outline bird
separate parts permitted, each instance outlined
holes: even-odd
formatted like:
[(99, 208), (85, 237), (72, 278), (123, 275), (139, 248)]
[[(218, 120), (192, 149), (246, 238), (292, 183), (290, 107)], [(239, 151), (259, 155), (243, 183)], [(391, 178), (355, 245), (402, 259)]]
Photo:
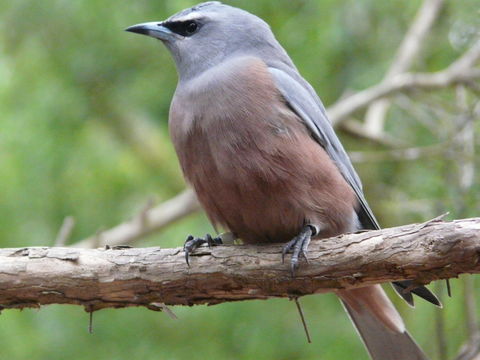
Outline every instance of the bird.
[[(290, 270), (294, 276), (302, 257), (306, 259), (310, 241), (362, 230), (379, 229), (379, 225), (364, 196), (361, 181), (333, 128), (322, 102), (311, 85), (303, 78), (287, 53), (276, 39), (269, 25), (259, 17), (244, 10), (215, 1), (208, 1), (181, 11), (162, 21), (147, 22), (131, 26), (125, 30), (158, 39), (168, 48), (176, 65), (178, 81), (169, 111), (169, 132), (185, 178), (192, 187), (212, 224), (224, 228), (247, 244), (283, 243), (282, 257), (291, 252)], [(360, 335), (372, 360), (426, 360), (426, 356), (407, 331), (404, 322), (379, 284), (350, 290), (335, 291)], [(441, 303), (427, 288), (410, 280), (393, 283), (394, 289), (412, 306), (414, 293), (439, 307)], [(188, 237), (184, 246), (186, 259), (200, 244), (218, 245), (222, 238), (208, 235), (204, 237)]]

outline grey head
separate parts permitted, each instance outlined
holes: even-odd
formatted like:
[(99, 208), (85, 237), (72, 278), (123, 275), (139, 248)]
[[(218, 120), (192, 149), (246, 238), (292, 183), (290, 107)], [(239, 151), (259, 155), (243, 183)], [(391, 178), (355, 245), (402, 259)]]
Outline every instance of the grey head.
[(163, 21), (138, 24), (127, 28), (126, 31), (142, 34), (161, 40), (170, 51), (174, 59), (179, 75), (180, 81), (195, 77), (203, 72), (229, 58), (237, 56), (256, 56), (268, 63), (281, 63), (282, 67), (295, 68), (285, 51), (277, 41), (267, 23), (258, 17), (244, 10), (223, 4), (217, 1), (212, 1), (199, 4), (193, 7), (183, 10)]

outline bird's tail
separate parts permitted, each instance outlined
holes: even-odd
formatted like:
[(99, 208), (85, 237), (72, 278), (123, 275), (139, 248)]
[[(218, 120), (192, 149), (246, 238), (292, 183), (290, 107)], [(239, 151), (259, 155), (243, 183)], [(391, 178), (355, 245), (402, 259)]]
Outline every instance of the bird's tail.
[(358, 331), (370, 355), (373, 360), (428, 360), (428, 358), (411, 337), (406, 330), (402, 319), (397, 311), (382, 289), (380, 285), (376, 285), (363, 288), (348, 290), (342, 290), (337, 292), (345, 308)]

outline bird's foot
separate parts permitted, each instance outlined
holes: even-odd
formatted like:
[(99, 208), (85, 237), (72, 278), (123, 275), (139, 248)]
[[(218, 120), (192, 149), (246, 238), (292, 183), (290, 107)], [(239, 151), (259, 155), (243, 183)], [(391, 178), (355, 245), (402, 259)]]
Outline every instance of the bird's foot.
[(210, 234), (206, 234), (205, 238), (200, 238), (189, 235), (186, 240), (183, 248), (185, 253), (185, 257), (187, 265), (190, 266), (189, 261), (189, 255), (194, 252), (197, 248), (203, 244), (208, 244), (208, 247), (217, 246), (215, 245), (220, 245), (223, 243), (221, 238), (217, 237), (213, 238)]
[(317, 227), (313, 225), (305, 225), (302, 229), (299, 234), (286, 244), (284, 246), (282, 250), (282, 263), (284, 263), (285, 258), (285, 254), (291, 252), (292, 256), (290, 262), (291, 272), (293, 278), (295, 276), (295, 272), (298, 267), (299, 259), (300, 256), (303, 256), (308, 263), (307, 253), (308, 247), (312, 237), (316, 235), (319, 231)]

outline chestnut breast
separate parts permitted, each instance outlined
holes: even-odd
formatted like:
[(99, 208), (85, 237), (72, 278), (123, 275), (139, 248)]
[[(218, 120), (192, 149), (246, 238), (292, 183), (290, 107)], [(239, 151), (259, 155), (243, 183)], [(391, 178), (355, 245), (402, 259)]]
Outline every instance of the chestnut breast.
[(252, 57), (243, 57), (224, 62), (184, 85), (180, 82), (171, 105), (169, 123), (171, 136), (185, 177), (197, 193), (199, 200), (213, 224), (225, 227), (248, 243), (287, 241), (297, 234), (305, 222), (321, 226), (320, 236), (330, 236), (352, 230), (355, 222), (356, 196), (324, 150), (311, 136), (302, 121), (285, 102), (275, 85), (266, 65), (259, 59)]

